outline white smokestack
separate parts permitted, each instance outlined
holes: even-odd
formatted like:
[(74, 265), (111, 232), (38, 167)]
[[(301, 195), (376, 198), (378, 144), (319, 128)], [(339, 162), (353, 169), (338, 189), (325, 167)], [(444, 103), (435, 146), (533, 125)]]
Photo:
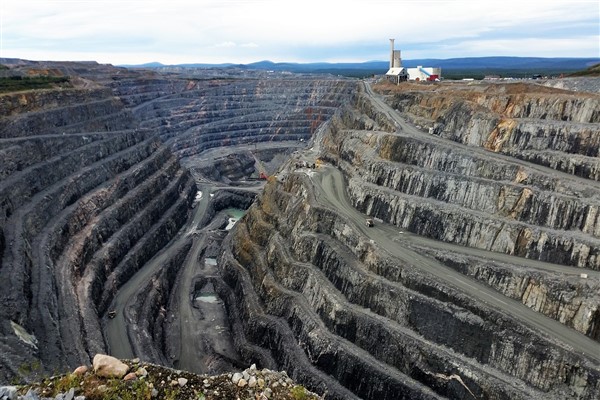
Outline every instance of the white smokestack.
[(401, 58), (401, 50), (394, 50), (393, 55), (394, 53), (394, 57), (393, 66), (396, 68), (400, 68), (402, 67)]
[(394, 66), (394, 39), (390, 39), (390, 64), (389, 68), (392, 69)]

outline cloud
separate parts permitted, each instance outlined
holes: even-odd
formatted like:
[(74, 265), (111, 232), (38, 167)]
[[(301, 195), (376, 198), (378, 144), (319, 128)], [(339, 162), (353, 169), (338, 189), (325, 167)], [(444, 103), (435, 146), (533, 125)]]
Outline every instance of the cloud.
[[(537, 1), (423, 0), (346, 0), (342, 3), (322, 0), (255, 0), (251, 1), (229, 0), (5, 0), (0, 3), (2, 19), (1, 56), (42, 59), (78, 55), (77, 59), (95, 59), (102, 62), (123, 63), (137, 57), (139, 62), (156, 61), (171, 63), (177, 60), (193, 58), (192, 62), (248, 62), (266, 59), (277, 61), (322, 61), (387, 59), (388, 38), (395, 37), (406, 58), (429, 57), (436, 58), (487, 55), (494, 51), (508, 54), (558, 56), (569, 55), (600, 57), (598, 46), (599, 21), (597, 0), (546, 0), (543, 4)], [(558, 45), (553, 46), (549, 39), (556, 40)]]
[(215, 45), (213, 46), (216, 47), (235, 47), (237, 46), (235, 42), (229, 41), (225, 41), (227, 42), (222, 42)]

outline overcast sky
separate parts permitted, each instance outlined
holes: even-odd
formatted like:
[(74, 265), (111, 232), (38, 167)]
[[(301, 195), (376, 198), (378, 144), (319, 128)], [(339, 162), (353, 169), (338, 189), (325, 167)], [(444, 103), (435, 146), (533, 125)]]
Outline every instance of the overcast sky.
[(133, 64), (157, 61), (167, 64), (182, 63), (247, 63), (263, 60), (301, 62), (357, 62), (388, 59), (389, 38), (395, 38), (404, 59), (493, 56), (600, 57), (600, 2), (596, 0), (358, 0), (333, 1), (327, 0), (96, 0), (0, 0), (0, 57), (11, 57), (35, 60), (93, 60), (104, 63)]

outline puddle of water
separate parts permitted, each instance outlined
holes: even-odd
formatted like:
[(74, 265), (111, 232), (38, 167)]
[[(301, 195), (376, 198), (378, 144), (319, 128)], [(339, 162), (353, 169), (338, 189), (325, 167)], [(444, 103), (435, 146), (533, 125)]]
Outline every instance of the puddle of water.
[(205, 265), (212, 266), (216, 266), (217, 264), (217, 259), (213, 258), (205, 258)]
[(218, 297), (214, 294), (208, 293), (203, 293), (196, 297), (195, 298), (196, 301), (199, 301), (207, 303), (215, 304), (220, 302)]
[(241, 209), (233, 208), (229, 208), (224, 210), (225, 213), (230, 217), (228, 221), (228, 225), (225, 228), (225, 230), (229, 230), (232, 229), (236, 222), (241, 218), (242, 218), (246, 211)]

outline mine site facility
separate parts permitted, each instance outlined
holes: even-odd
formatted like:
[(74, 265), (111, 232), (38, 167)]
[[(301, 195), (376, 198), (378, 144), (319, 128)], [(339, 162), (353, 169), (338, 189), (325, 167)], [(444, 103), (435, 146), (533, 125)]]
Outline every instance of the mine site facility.
[[(30, 381), (91, 364), (96, 353), (145, 362), (203, 375), (234, 374), (254, 364), (257, 370), (285, 371), (291, 380), (327, 399), (500, 399), (600, 399), (600, 78), (570, 78), (512, 82), (448, 81), (434, 64), (406, 69), (391, 40), (389, 70), (379, 79), (228, 68), (131, 69), (89, 62), (39, 62), (3, 58), (3, 76), (50, 76), (47, 88), (0, 92), (0, 386)], [(251, 398), (275, 398), (265, 390)], [(223, 398), (211, 391), (205, 399)]]

